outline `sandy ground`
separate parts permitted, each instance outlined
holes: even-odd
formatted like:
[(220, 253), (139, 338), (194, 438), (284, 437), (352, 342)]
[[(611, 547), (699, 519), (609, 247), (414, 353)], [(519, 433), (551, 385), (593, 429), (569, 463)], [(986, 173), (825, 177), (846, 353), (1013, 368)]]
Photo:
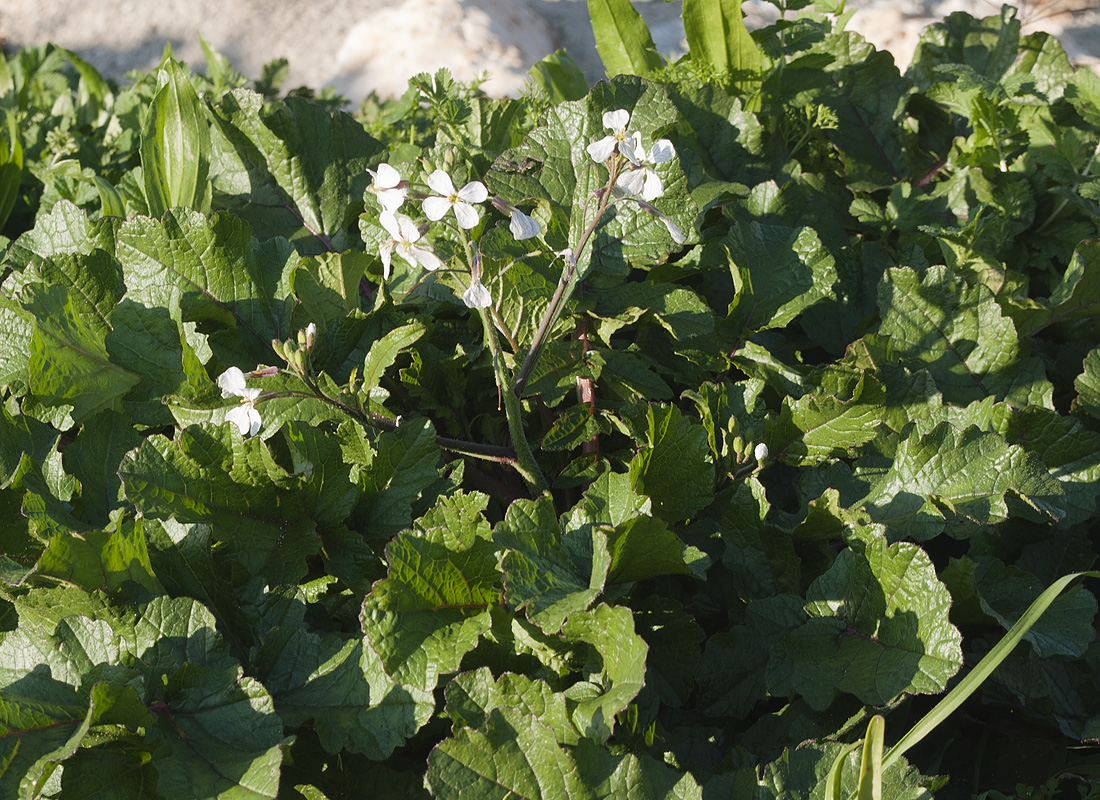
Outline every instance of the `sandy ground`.
[[(374, 88), (384, 95), (402, 90), (409, 75), (447, 64), (462, 78), (487, 70), (495, 79), (485, 87), (493, 94), (516, 94), (529, 65), (556, 47), (565, 47), (593, 81), (602, 75), (584, 0), (174, 0), (0, 0), (0, 36), (9, 48), (53, 42), (78, 52), (105, 74), (120, 80), (129, 69), (155, 67), (167, 42), (177, 56), (201, 70), (204, 63), (197, 33), (248, 76), (255, 79), (266, 62), (278, 57), (288, 58), (291, 70), (287, 85), (334, 86), (354, 102)], [(849, 26), (879, 47), (890, 49), (901, 66), (908, 62), (921, 29), (957, 9), (984, 17), (999, 12), (992, 0), (848, 0), (847, 8), (857, 10)], [(1044, 29), (1060, 37), (1072, 59), (1080, 63), (1100, 64), (1100, 10), (1100, 0), (1029, 0), (1019, 11), (1027, 30)], [(679, 1), (633, 0), (649, 24), (659, 50), (669, 55), (681, 52), (683, 36)], [(749, 27), (763, 25), (775, 17), (774, 7), (762, 0), (744, 0)], [(1072, 4), (1078, 11), (1056, 13)]]

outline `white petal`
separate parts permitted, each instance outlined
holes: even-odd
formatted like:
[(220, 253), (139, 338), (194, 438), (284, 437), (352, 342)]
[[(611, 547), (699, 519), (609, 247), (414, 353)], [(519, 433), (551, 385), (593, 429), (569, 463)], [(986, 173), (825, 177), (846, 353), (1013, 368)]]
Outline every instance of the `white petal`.
[(404, 202), (406, 195), (406, 189), (387, 189), (377, 193), (378, 200), (383, 209), (384, 213), (394, 214)]
[(613, 110), (603, 113), (603, 123), (606, 128), (618, 131), (626, 128), (629, 122), (630, 116), (629, 112), (624, 109)]
[(458, 193), (459, 199), (466, 202), (475, 204), (484, 202), (488, 197), (487, 189), (484, 184), (479, 181), (472, 181), (464, 186)]
[(394, 243), (391, 239), (379, 246), (379, 255), (383, 264), (384, 272), (384, 279), (389, 279), (391, 272), (391, 253), (394, 247)]
[(492, 303), (491, 295), (486, 287), (480, 281), (476, 281), (463, 293), (463, 301), (466, 306), (472, 309), (489, 307)]
[(260, 429), (262, 422), (259, 414), (251, 404), (242, 404), (228, 411), (225, 416), (225, 420), (235, 425), (242, 436), (255, 435)]
[(617, 140), (612, 136), (608, 136), (587, 146), (586, 150), (590, 155), (595, 163), (601, 163), (607, 160), (615, 150)]
[(398, 239), (400, 235), (400, 226), (395, 214), (392, 212), (385, 212), (379, 216), (379, 223), (390, 235), (392, 239)]
[(675, 149), (672, 143), (666, 139), (662, 139), (655, 142), (650, 152), (650, 159), (651, 163), (665, 163), (675, 159)]
[(641, 163), (641, 159), (644, 158), (645, 152), (642, 146), (640, 133), (636, 132), (619, 142), (619, 152), (633, 164), (638, 167)]
[(387, 163), (380, 163), (377, 170), (368, 170), (374, 179), (374, 188), (383, 190), (395, 187), (402, 180), (396, 169)]
[(428, 176), (427, 183), (432, 190), (442, 195), (447, 196), (455, 194), (455, 189), (452, 180), (448, 174), (442, 170), (437, 169)]
[(465, 229), (470, 230), (478, 224), (479, 214), (475, 207), (464, 202), (459, 202), (454, 205), (454, 212), (460, 226)]
[(647, 201), (651, 201), (662, 196), (664, 192), (662, 181), (655, 171), (651, 169), (641, 170), (645, 177), (644, 186), (642, 193), (643, 198)]
[(244, 373), (237, 367), (233, 366), (223, 372), (217, 379), (217, 384), (222, 390), (221, 394), (224, 399), (233, 396), (243, 396), (246, 389)]
[(625, 195), (635, 195), (642, 191), (645, 178), (645, 171), (641, 169), (634, 169), (621, 174), (617, 179), (615, 184)]
[(404, 215), (397, 217), (399, 232), (398, 240), (407, 243), (412, 243), (417, 241), (421, 238), (421, 234), (417, 225), (409, 218)]
[(408, 255), (418, 264), (425, 269), (431, 271), (435, 271), (443, 267), (443, 262), (431, 251), (425, 248), (419, 247), (410, 247)]
[(433, 221), (437, 221), (441, 219), (451, 207), (451, 201), (445, 197), (437, 196), (429, 196), (423, 200), (423, 210), (428, 219)]
[(758, 443), (754, 449), (754, 456), (757, 461), (762, 461), (768, 458), (769, 452), (768, 446), (764, 443)]
[(536, 220), (521, 211), (517, 209), (512, 214), (509, 228), (516, 240), (523, 240), (537, 236), (541, 231), (541, 224)]

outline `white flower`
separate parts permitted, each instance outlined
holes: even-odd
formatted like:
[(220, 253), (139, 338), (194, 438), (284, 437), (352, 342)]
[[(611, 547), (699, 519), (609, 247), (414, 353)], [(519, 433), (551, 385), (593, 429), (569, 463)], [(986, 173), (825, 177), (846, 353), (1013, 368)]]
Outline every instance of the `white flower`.
[(407, 184), (402, 185), (402, 180), (397, 170), (387, 163), (380, 163), (377, 171), (368, 169), (374, 180), (369, 190), (376, 195), (384, 213), (392, 215), (398, 210), (403, 203), (407, 193)]
[(258, 388), (246, 388), (244, 373), (236, 366), (229, 368), (217, 378), (217, 384), (221, 389), (222, 398), (228, 398), (234, 396), (241, 397), (240, 405), (232, 409), (225, 414), (225, 420), (234, 424), (242, 436), (253, 436), (257, 434), (262, 424), (261, 418), (254, 406), (255, 401), (263, 391)]
[(471, 285), (463, 294), (463, 301), (466, 306), (471, 309), (488, 308), (492, 303), (491, 295), (486, 287), (481, 283), (479, 279), (475, 279)]
[(765, 443), (761, 442), (756, 445), (754, 451), (754, 456), (757, 461), (762, 461), (766, 460), (769, 454), (769, 448)]
[(494, 196), (491, 203), (500, 211), (510, 216), (509, 229), (516, 240), (522, 240), (532, 238), (540, 234), (542, 230), (539, 222), (519, 209), (498, 196)]
[(487, 188), (479, 181), (468, 182), (462, 189), (456, 191), (450, 176), (442, 170), (437, 169), (428, 176), (427, 180), (429, 187), (441, 196), (428, 196), (423, 202), (423, 210), (428, 219), (436, 221), (442, 218), (452, 208), (460, 226), (465, 229), (471, 229), (478, 224), (479, 216), (477, 209), (471, 204), (484, 202), (488, 196)]
[(382, 214), (379, 221), (392, 238), (380, 244), (379, 252), (384, 268), (384, 278), (388, 279), (391, 271), (391, 253), (394, 251), (412, 266), (418, 265), (433, 272), (443, 266), (442, 262), (429, 248), (414, 244), (423, 236), (415, 223), (409, 218), (403, 215)]
[(640, 133), (634, 132), (631, 137), (624, 139), (619, 146), (619, 152), (631, 162), (632, 168), (618, 177), (615, 186), (628, 195), (636, 195), (640, 193), (647, 202), (661, 197), (664, 192), (663, 183), (654, 168), (657, 164), (669, 162), (675, 158), (675, 148), (668, 139), (657, 140), (648, 152), (642, 146)]
[(613, 132), (602, 139), (587, 146), (586, 150), (596, 163), (603, 163), (613, 154), (630, 135), (626, 130), (630, 117), (629, 112), (624, 109), (605, 112), (602, 117), (604, 126)]

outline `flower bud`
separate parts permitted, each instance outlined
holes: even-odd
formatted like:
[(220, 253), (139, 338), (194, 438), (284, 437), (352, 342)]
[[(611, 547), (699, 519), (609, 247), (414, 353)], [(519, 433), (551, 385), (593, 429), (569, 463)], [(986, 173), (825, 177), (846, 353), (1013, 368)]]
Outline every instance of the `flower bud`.
[(759, 462), (765, 461), (769, 455), (769, 448), (765, 443), (761, 442), (756, 445), (754, 449), (754, 457)]
[(305, 329), (305, 347), (307, 352), (311, 353), (315, 343), (317, 328), (314, 322), (310, 322)]

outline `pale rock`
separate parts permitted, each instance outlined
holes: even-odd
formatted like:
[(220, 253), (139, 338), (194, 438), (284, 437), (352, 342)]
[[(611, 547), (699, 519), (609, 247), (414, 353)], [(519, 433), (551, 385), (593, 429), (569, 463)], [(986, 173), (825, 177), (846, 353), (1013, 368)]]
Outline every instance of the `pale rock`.
[(375, 11), (348, 32), (335, 58), (334, 73), (325, 81), (349, 97), (361, 97), (373, 90), (384, 96), (400, 95), (406, 88), (409, 76), (446, 67), (460, 81), (469, 81), (487, 72), (489, 79), (481, 87), (491, 96), (519, 95), (531, 64), (556, 49), (558, 45), (546, 19), (523, 0), (403, 0)]

